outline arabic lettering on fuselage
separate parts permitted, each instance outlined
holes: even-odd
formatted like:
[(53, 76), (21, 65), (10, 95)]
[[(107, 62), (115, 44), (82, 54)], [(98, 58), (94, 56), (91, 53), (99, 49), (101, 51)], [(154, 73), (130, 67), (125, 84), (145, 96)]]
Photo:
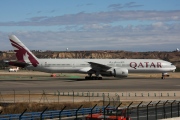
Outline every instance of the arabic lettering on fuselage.
[(135, 69), (140, 68), (162, 68), (161, 62), (130, 62), (130, 67)]
[(118, 64), (118, 63), (121, 64), (125, 62), (123, 61), (111, 61), (109, 63), (113, 64), (111, 63)]

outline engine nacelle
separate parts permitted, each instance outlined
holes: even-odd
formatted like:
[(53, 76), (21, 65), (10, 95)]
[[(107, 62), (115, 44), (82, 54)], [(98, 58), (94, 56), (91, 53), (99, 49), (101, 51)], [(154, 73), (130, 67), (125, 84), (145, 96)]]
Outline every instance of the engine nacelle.
[(103, 76), (110, 77), (112, 76), (122, 78), (123, 77), (127, 77), (128, 75), (128, 69), (124, 68), (112, 68), (114, 69), (110, 69), (110, 70), (100, 74)]
[(115, 68), (114, 67), (113, 72), (114, 77), (127, 77), (128, 75), (128, 69), (124, 68)]

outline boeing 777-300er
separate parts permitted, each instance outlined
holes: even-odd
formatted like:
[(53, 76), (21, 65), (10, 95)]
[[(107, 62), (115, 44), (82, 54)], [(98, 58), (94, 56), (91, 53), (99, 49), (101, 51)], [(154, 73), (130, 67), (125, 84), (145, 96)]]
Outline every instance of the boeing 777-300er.
[[(84, 78), (87, 79), (102, 79), (101, 75), (102, 76), (113, 76), (118, 78), (127, 77), (129, 72), (130, 73), (162, 73), (162, 78), (163, 80), (168, 71), (169, 72), (175, 71), (176, 67), (169, 62), (163, 60), (153, 59), (38, 59), (21, 41), (14, 35), (10, 35), (9, 38), (11, 43), (14, 48), (14, 52), (16, 53), (17, 61), (9, 61), (8, 64), (20, 67), (25, 67), (30, 70), (46, 72), (53, 73), (82, 73), (87, 74), (89, 75)], [(95, 74), (95, 76), (91, 75)]]

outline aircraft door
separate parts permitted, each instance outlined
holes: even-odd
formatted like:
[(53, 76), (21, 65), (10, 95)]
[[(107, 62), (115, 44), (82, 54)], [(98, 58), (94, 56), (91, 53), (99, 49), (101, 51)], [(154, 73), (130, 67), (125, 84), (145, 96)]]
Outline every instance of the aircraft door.
[(47, 62), (45, 62), (44, 64), (45, 68), (47, 66)]
[(76, 64), (74, 63), (72, 63), (72, 68), (75, 68), (76, 66)]

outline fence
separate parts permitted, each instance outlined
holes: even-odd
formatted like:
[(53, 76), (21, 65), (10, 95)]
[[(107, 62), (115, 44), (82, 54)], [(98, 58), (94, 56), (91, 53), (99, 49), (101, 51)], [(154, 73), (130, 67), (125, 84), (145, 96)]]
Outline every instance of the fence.
[[(60, 110), (52, 111), (48, 111), (48, 108), (46, 108), (41, 112), (36, 112), (26, 113), (26, 110), (20, 114), (16, 114), (0, 115), (0, 119), (3, 120), (12, 120), (16, 119), (23, 120), (48, 119), (58, 118), (61, 119), (61, 117), (68, 117), (65, 119), (70, 120), (70, 116), (74, 116), (74, 118), (83, 118), (83, 120), (86, 116), (84, 115), (90, 114), (91, 118), (93, 113), (100, 113), (102, 116), (104, 120), (106, 120), (108, 117), (113, 115), (117, 117), (116, 118), (119, 116), (127, 118), (131, 118), (133, 120), (143, 120), (145, 119), (150, 120), (166, 118), (179, 117), (179, 111), (180, 105), (179, 107), (180, 101), (174, 101), (176, 100), (170, 101), (166, 100), (168, 101), (157, 101), (153, 102), (151, 101), (147, 103), (148, 102), (141, 102), (138, 104), (133, 105), (133, 102), (130, 103), (126, 106), (121, 107), (122, 102), (116, 106), (112, 107), (108, 107), (112, 104), (108, 103), (106, 106), (100, 107), (95, 106), (91, 108), (82, 108), (83, 105), (79, 106), (79, 108), (70, 110), (64, 110), (66, 106)], [(101, 111), (102, 113), (99, 112)]]
[(173, 100), (169, 101), (167, 100), (165, 101), (159, 101), (153, 102), (151, 101), (148, 103), (143, 104), (143, 102), (141, 102), (137, 105), (135, 106), (131, 106), (130, 110), (128, 111), (131, 111), (127, 114), (134, 120), (141, 120), (146, 119), (153, 120), (166, 118), (179, 117), (179, 107), (180, 101)]
[(25, 92), (21, 93), (17, 91), (13, 90), (13, 91), (7, 93), (0, 92), (0, 103), (12, 103), (25, 102), (32, 103), (30, 102), (48, 103), (54, 102), (58, 103), (66, 101), (67, 102), (79, 102), (84, 101), (88, 102), (95, 101), (103, 101), (103, 105), (104, 105), (106, 101), (111, 102), (112, 102), (114, 106), (120, 102), (120, 96), (116, 93), (104, 93), (98, 92), (100, 93), (90, 92), (73, 92), (75, 91), (69, 92), (61, 92), (57, 91), (49, 93), (48, 91), (48, 93), (43, 90), (41, 93), (35, 92), (34, 93), (30, 91)]
[(96, 105), (93, 109), (91, 108), (80, 108), (84, 105), (81, 105), (78, 109), (64, 110), (65, 107), (61, 110), (52, 111), (48, 110), (50, 111), (46, 110), (49, 108), (45, 108), (42, 112), (33, 112), (25, 113), (26, 111), (26, 109), (23, 113), (19, 114), (13, 114), (1, 115), (0, 118), (2, 120), (17, 119), (26, 120), (43, 119), (50, 119), (57, 118), (61, 119), (61, 117), (67, 117), (67, 119), (69, 119), (68, 117), (74, 116), (77, 117), (81, 115), (85, 115), (90, 114), (99, 113), (100, 110), (103, 110), (103, 107), (96, 107)]
[[(149, 99), (151, 100), (158, 101), (156, 100), (179, 99), (180, 97), (180, 93), (175, 91), (167, 92), (154, 91), (152, 92), (117, 92), (119, 93), (111, 92), (89, 92), (91, 91), (83, 92), (74, 92), (73, 90), (69, 92), (56, 91), (52, 92), (47, 92), (43, 90), (41, 92), (37, 92), (29, 91), (20, 92), (13, 90), (14, 91), (4, 92), (6, 93), (0, 92), (0, 103), (5, 102), (11, 103), (24, 102), (35, 102), (44, 103), (57, 102), (57, 103), (65, 101), (68, 102), (75, 102), (88, 101), (86, 102), (95, 101), (108, 101), (113, 103), (113, 106), (119, 104), (120, 100), (138, 100), (136, 101), (140, 100), (149, 101)], [(105, 103), (102, 104), (105, 105)]]
[[(34, 102), (41, 103), (54, 103), (52, 102), (58, 103), (66, 101), (67, 102), (73, 102), (71, 103), (84, 101), (88, 102), (95, 101), (101, 101), (101, 104), (97, 105), (99, 106), (105, 106), (107, 105), (117, 109), (115, 109), (116, 113), (119, 113), (119, 110), (125, 109), (126, 113), (124, 116), (128, 117), (129, 115), (133, 120), (154, 119), (158, 118), (157, 119), (173, 117), (178, 117), (179, 115), (179, 101), (170, 101), (146, 102), (142, 102), (138, 103), (136, 102), (132, 102), (122, 107), (120, 106), (121, 104), (120, 100), (123, 99), (131, 99), (135, 100), (136, 98), (139, 99), (143, 100), (145, 98), (149, 100), (153, 98), (163, 99), (171, 98), (171, 99), (175, 98), (179, 98), (179, 94), (180, 93), (171, 91), (172, 92), (159, 92), (161, 91), (155, 92), (156, 91), (150, 92), (123, 92), (119, 93), (109, 92), (89, 92), (91, 91), (83, 92), (76, 92), (72, 90), (71, 92), (53, 91), (55, 92), (47, 92), (43, 90), (41, 92), (37, 92), (29, 91), (20, 92), (13, 90), (14, 91), (4, 92), (0, 92), (0, 103), (18, 103), (25, 102), (30, 103)], [(81, 108), (73, 110), (69, 110), (62, 112), (61, 110), (55, 111), (49, 111), (48, 108), (43, 111), (39, 112), (26, 112), (27, 108), (20, 114), (0, 115), (0, 119), (4, 120), (9, 119), (13, 119), (17, 118), (26, 119), (47, 118), (55, 118), (60, 117), (57, 115), (64, 116), (68, 116), (86, 115), (90, 113), (91, 108)], [(81, 111), (76, 114), (72, 111), (78, 111), (76, 110)], [(98, 109), (95, 113), (100, 111), (100, 109)], [(107, 116), (106, 112), (102, 113)], [(101, 107), (102, 110), (105, 107)], [(0, 114), (4, 112), (0, 111)], [(143, 118), (141, 117), (144, 116)]]

